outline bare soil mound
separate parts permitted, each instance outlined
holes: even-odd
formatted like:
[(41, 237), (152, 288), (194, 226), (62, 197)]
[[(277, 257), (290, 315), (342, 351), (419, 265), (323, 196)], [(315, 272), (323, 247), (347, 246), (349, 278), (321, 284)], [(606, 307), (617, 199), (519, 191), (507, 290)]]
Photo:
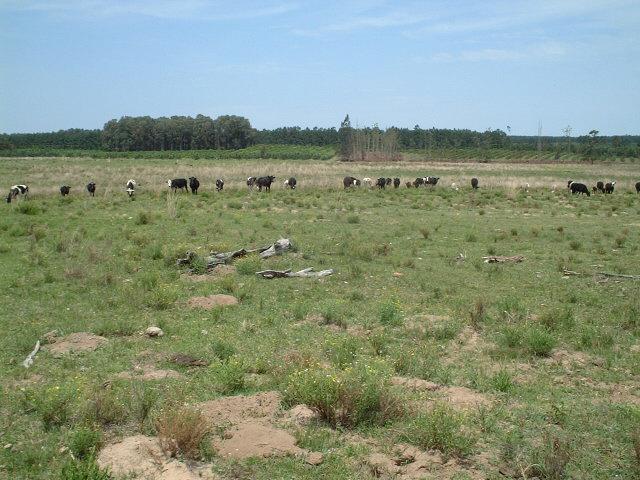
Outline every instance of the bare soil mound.
[(145, 365), (143, 366), (138, 366), (134, 367), (133, 371), (127, 371), (116, 374), (117, 378), (133, 380), (154, 380), (177, 379), (185, 378), (183, 377), (185, 376), (176, 371), (168, 369), (158, 369), (151, 365)]
[(211, 471), (211, 466), (203, 465), (196, 467), (188, 466), (174, 459), (168, 459), (162, 451), (157, 438), (140, 435), (125, 438), (119, 442), (106, 446), (98, 455), (97, 462), (101, 468), (109, 468), (114, 475), (119, 476), (134, 475), (138, 478), (146, 480), (213, 480), (217, 478)]
[(109, 341), (106, 338), (85, 332), (77, 332), (60, 338), (54, 337), (48, 338), (49, 343), (43, 346), (43, 349), (49, 351), (53, 357), (59, 358), (66, 354), (74, 353), (89, 352), (95, 350)]
[(202, 297), (193, 297), (188, 300), (188, 306), (192, 308), (199, 308), (208, 310), (220, 306), (226, 306), (237, 305), (238, 301), (236, 297), (230, 295), (220, 294), (211, 295)]
[(441, 395), (445, 401), (453, 407), (459, 409), (465, 409), (474, 408), (480, 405), (489, 406), (492, 402), (490, 397), (486, 395), (466, 387), (452, 386), (445, 386), (422, 379), (396, 376), (391, 378), (391, 384), (418, 391), (434, 391)]

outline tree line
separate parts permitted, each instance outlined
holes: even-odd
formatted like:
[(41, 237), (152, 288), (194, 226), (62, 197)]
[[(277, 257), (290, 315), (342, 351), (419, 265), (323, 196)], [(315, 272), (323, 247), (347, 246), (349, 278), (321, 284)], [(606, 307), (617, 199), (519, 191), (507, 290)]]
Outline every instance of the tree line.
[(499, 129), (488, 129), (482, 132), (465, 129), (450, 129), (422, 128), (417, 125), (412, 128), (390, 127), (384, 130), (377, 126), (358, 128), (352, 126), (347, 116), (339, 128), (314, 128), (286, 127), (258, 130), (254, 129), (247, 118), (233, 115), (224, 115), (213, 119), (202, 114), (195, 117), (179, 116), (153, 118), (148, 116), (131, 117), (127, 116), (107, 121), (103, 128), (94, 130), (74, 129), (43, 133), (0, 134), (0, 149), (48, 148), (94, 150), (118, 152), (153, 151), (216, 150), (242, 149), (254, 145), (289, 145), (331, 147), (342, 153), (347, 147), (347, 138), (351, 139), (349, 146), (352, 152), (354, 147), (360, 152), (373, 152), (382, 150), (395, 153), (399, 150), (434, 150), (455, 148), (533, 150), (580, 153), (594, 157), (611, 154), (640, 157), (640, 136), (599, 137), (595, 129), (590, 134), (578, 137), (562, 136), (511, 136)]

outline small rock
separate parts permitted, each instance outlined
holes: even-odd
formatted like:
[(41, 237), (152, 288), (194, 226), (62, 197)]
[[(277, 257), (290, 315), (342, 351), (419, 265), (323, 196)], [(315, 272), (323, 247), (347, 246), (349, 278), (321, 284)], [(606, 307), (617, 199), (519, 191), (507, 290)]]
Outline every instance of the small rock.
[(307, 455), (307, 456), (305, 460), (307, 464), (316, 466), (321, 464), (324, 460), (324, 457), (322, 453), (318, 452), (312, 452)]
[(6, 450), (12, 449), (13, 445), (14, 444), (9, 443), (7, 444), (5, 444), (3, 448)]
[(402, 277), (403, 275), (403, 273), (399, 272), (394, 272), (393, 275), (395, 277)]
[(159, 327), (151, 326), (146, 329), (145, 334), (149, 337), (162, 337), (164, 334), (163, 330)]

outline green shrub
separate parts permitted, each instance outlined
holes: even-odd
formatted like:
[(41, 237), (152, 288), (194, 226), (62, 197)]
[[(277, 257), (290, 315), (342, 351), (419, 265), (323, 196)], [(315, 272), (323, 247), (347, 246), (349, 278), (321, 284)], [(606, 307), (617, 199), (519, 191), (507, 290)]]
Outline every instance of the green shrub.
[(513, 388), (513, 382), (511, 376), (509, 372), (505, 370), (500, 370), (494, 374), (491, 378), (491, 385), (494, 390), (505, 393), (509, 391)]
[(218, 392), (224, 395), (228, 395), (239, 391), (243, 389), (245, 385), (244, 380), (245, 368), (242, 362), (233, 356), (225, 362), (220, 362), (216, 367), (216, 385), (215, 387)]
[(399, 401), (389, 390), (389, 373), (382, 363), (367, 364), (355, 363), (344, 370), (315, 366), (292, 373), (289, 377), (283, 393), (285, 404), (292, 405), (303, 403), (319, 412), (322, 418), (334, 427), (352, 428), (362, 424), (374, 424), (381, 425), (394, 418), (400, 417), (402, 412)]
[(398, 302), (389, 300), (382, 302), (380, 308), (380, 322), (384, 325), (392, 325), (396, 326), (402, 324), (402, 317), (400, 308)]
[(211, 348), (212, 352), (220, 361), (225, 362), (229, 360), (236, 353), (236, 349), (230, 344), (222, 340), (214, 339), (211, 344)]
[(72, 460), (67, 461), (62, 467), (58, 475), (58, 479), (63, 480), (111, 480), (112, 477), (109, 471), (100, 469), (93, 458), (84, 461)]
[(136, 216), (135, 219), (135, 224), (138, 225), (146, 225), (151, 223), (152, 219), (152, 215), (145, 211), (139, 211)]
[(400, 440), (417, 446), (425, 450), (433, 449), (438, 450), (446, 456), (466, 457), (471, 453), (476, 442), (475, 438), (464, 427), (464, 416), (443, 404), (436, 404), (429, 413), (419, 413), (408, 423), (401, 428)]
[(259, 256), (255, 255), (251, 255), (239, 259), (235, 262), (235, 266), (238, 273), (242, 275), (253, 275), (262, 269), (261, 260)]
[(54, 427), (59, 427), (68, 423), (71, 417), (72, 405), (73, 397), (74, 393), (66, 389), (56, 386), (51, 388), (34, 391), (29, 390), (25, 392), (23, 402), (26, 410), (35, 410), (40, 417), (45, 430), (49, 430)]
[(339, 338), (328, 343), (327, 348), (327, 356), (329, 357), (333, 364), (340, 368), (344, 368), (354, 362), (363, 347), (361, 341), (357, 337), (351, 336), (343, 338)]
[(146, 299), (146, 305), (157, 310), (166, 310), (173, 306), (178, 297), (178, 293), (174, 289), (174, 288), (168, 285), (163, 285), (157, 287), (149, 293)]
[(35, 215), (39, 214), (41, 210), (35, 203), (27, 202), (22, 202), (17, 206), (16, 210), (20, 213), (27, 215)]
[(77, 458), (83, 460), (93, 456), (97, 453), (101, 445), (102, 439), (102, 435), (100, 431), (95, 430), (85, 427), (81, 427), (70, 432), (68, 442), (69, 451)]
[(527, 351), (536, 356), (548, 356), (551, 351), (556, 345), (556, 341), (552, 334), (545, 329), (538, 327), (531, 327), (525, 339)]

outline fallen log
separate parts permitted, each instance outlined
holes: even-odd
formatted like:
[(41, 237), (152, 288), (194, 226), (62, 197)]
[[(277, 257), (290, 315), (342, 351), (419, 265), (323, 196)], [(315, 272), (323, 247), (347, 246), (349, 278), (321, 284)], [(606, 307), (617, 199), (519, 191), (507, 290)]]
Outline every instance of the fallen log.
[(280, 271), (276, 270), (267, 270), (256, 272), (256, 275), (261, 276), (268, 279), (279, 278), (289, 278), (293, 277), (312, 278), (317, 278), (326, 276), (334, 274), (334, 269), (328, 269), (317, 272), (311, 267), (293, 273), (290, 269)]
[(23, 367), (28, 368), (32, 365), (36, 355), (38, 352), (40, 348), (40, 341), (38, 340), (35, 345), (34, 349), (32, 351), (25, 359), (22, 363)]
[[(211, 269), (218, 265), (230, 263), (233, 259), (245, 256), (252, 253), (259, 253), (261, 258), (268, 258), (275, 255), (279, 255), (293, 248), (291, 240), (282, 238), (270, 245), (252, 249), (241, 248), (241, 249), (228, 252), (211, 252), (209, 256), (205, 258), (207, 269)], [(177, 266), (190, 266), (197, 257), (196, 252), (187, 252), (185, 257), (176, 260)]]
[(519, 263), (523, 261), (525, 257), (521, 255), (514, 256), (488, 256), (482, 257), (485, 263), (507, 263), (505, 262)]
[(640, 275), (634, 275), (620, 274), (605, 272), (598, 272), (597, 275), (605, 277), (621, 278), (625, 279), (640, 280)]

